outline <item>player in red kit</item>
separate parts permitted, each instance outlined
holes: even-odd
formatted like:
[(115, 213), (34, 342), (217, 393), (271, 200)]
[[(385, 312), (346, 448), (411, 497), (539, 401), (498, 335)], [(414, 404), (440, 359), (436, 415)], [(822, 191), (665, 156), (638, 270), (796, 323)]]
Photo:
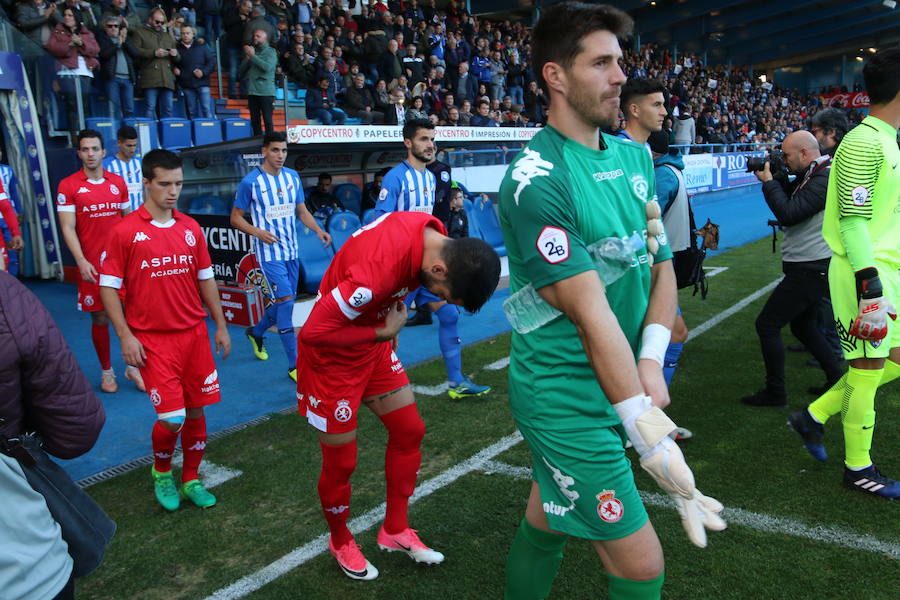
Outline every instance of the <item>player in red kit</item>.
[[(0, 185), (0, 216), (2, 216), (11, 234), (11, 238), (8, 244), (9, 250), (20, 251), (24, 246), (24, 244), (15, 211), (7, 194), (1, 182)], [(0, 270), (6, 270), (7, 256), (5, 251), (6, 246), (0, 238)]]
[(395, 353), (397, 334), (406, 322), (406, 307), (402, 301), (409, 291), (422, 286), (445, 301), (476, 312), (495, 291), (500, 275), (500, 259), (489, 245), (477, 238), (450, 239), (441, 221), (426, 213), (395, 212), (384, 215), (355, 232), (334, 257), (320, 284), (319, 296), (299, 336), (297, 397), (300, 411), (318, 432), (323, 461), (317, 488), (330, 533), (329, 548), (344, 573), (352, 579), (368, 580), (376, 578), (379, 571), (366, 560), (347, 527), (351, 492), (349, 480), (355, 468), (357, 452), (356, 435), (358, 411), (362, 403), (380, 418), (388, 432), (385, 466), (387, 497), (385, 520), (376, 540), (382, 550), (405, 552), (417, 562), (436, 564), (443, 561), (444, 555), (426, 546), (408, 524), (408, 501), (413, 492), (421, 459), (420, 447), (425, 432), (406, 373)]
[[(156, 498), (166, 510), (175, 511), (184, 496), (201, 508), (213, 506), (217, 499), (205, 489), (198, 477), (198, 470), (205, 450), (207, 435), (204, 407), (220, 400), (218, 374), (209, 343), (204, 302), (216, 324), (215, 345), (225, 359), (230, 352), (231, 343), (221, 306), (205, 239), (196, 221), (174, 209), (183, 184), (182, 159), (168, 150), (154, 150), (145, 155), (142, 162), (145, 203), (112, 229), (100, 267), (100, 287), (102, 297), (121, 344), (124, 360), (140, 367), (157, 419), (151, 435), (155, 461), (152, 470)], [(183, 455), (182, 486), (177, 490), (171, 468), (171, 458), (180, 434)], [(117, 292), (125, 287), (125, 314)]]
[[(113, 394), (118, 389), (110, 359), (109, 320), (99, 293), (98, 276), (99, 261), (109, 233), (129, 207), (127, 186), (121, 177), (102, 168), (102, 160), (105, 155), (101, 133), (88, 129), (79, 132), (77, 153), (83, 167), (60, 182), (57, 197), (57, 208), (63, 237), (79, 269), (78, 296), (78, 310), (90, 313), (92, 321), (92, 340), (102, 369), (101, 390)], [(139, 371), (133, 366), (127, 366), (125, 377), (133, 380), (139, 389), (144, 390)]]

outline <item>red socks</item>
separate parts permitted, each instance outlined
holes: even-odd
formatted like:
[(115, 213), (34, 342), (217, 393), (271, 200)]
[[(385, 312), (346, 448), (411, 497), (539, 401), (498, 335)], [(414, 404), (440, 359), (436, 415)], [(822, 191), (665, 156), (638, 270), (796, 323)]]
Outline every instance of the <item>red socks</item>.
[(330, 531), (333, 544), (338, 549), (352, 540), (352, 535), (346, 525), (348, 516), (351, 493), (350, 477), (355, 469), (357, 454), (357, 443), (355, 439), (349, 443), (339, 446), (331, 446), (320, 442), (322, 457), (322, 467), (318, 483), (318, 491), (324, 515)]
[(397, 534), (408, 528), (408, 510), (409, 498), (414, 491), (418, 472), (421, 462), (421, 443), (425, 433), (425, 425), (418, 413), (415, 403), (382, 415), (381, 419), (388, 431), (388, 441), (385, 456), (385, 473), (387, 485), (387, 504), (384, 527), (388, 534)]
[(151, 436), (154, 456), (154, 467), (157, 472), (167, 472), (171, 470), (171, 462), (179, 432), (173, 432), (167, 429), (158, 421), (154, 425)]
[(200, 417), (195, 419), (186, 419), (181, 434), (181, 441), (183, 456), (182, 482), (187, 482), (198, 478), (198, 470), (204, 454), (207, 440), (207, 432), (205, 414)]
[(102, 370), (109, 370), (111, 367), (110, 352), (110, 339), (108, 325), (92, 325), (92, 339)]

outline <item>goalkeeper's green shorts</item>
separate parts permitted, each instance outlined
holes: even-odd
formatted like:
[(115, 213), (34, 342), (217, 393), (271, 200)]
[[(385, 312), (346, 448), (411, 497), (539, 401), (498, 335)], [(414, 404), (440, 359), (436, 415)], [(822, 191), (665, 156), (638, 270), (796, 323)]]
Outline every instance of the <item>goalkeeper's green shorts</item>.
[(648, 519), (647, 514), (635, 485), (630, 461), (625, 454), (623, 437), (615, 427), (603, 427), (587, 430), (553, 431), (532, 429), (517, 423), (519, 429), (531, 449), (533, 478), (539, 485), (543, 509), (551, 529), (576, 537), (593, 540), (610, 540), (624, 538), (641, 528)]
[[(888, 318), (888, 332), (885, 338), (877, 342), (864, 341), (848, 334), (859, 312), (859, 302), (857, 297), (854, 271), (846, 257), (835, 255), (830, 261), (828, 274), (829, 284), (836, 329), (844, 355), (847, 360), (862, 358), (887, 358), (892, 347), (900, 347), (900, 321), (895, 321)], [(896, 307), (900, 309), (900, 273), (897, 265), (876, 259), (875, 263), (884, 291), (884, 297)]]

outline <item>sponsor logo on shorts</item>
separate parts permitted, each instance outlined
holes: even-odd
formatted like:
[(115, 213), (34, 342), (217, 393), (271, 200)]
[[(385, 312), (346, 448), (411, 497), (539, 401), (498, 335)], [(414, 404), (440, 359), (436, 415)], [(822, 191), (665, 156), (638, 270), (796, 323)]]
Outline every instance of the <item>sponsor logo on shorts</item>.
[(621, 501), (615, 497), (615, 490), (605, 490), (596, 495), (598, 501), (597, 512), (599, 517), (604, 521), (608, 523), (614, 523), (620, 521), (624, 513), (624, 507)]
[(154, 387), (150, 389), (149, 395), (151, 402), (153, 406), (159, 406), (162, 401), (158, 389)]
[(336, 515), (344, 512), (348, 510), (350, 506), (344, 505), (338, 505), (340, 506), (326, 507), (324, 510), (331, 513)]
[(185, 231), (185, 242), (189, 245), (187, 246), (194, 247), (196, 244), (196, 240), (192, 232), (189, 229)]
[(215, 370), (208, 376), (206, 378), (204, 381), (204, 385), (208, 385), (211, 384), (216, 381), (218, 377), (217, 373), (217, 369), (213, 369)]
[(570, 489), (575, 483), (574, 478), (565, 474), (560, 470), (549, 463), (546, 458), (541, 457), (547, 467), (552, 472), (554, 481), (558, 487), (561, 494), (569, 500), (569, 506), (565, 506), (559, 505), (551, 501), (543, 503), (543, 509), (545, 513), (560, 516), (564, 516), (575, 507), (575, 502), (579, 499), (580, 495), (576, 490)]
[(201, 387), (201, 392), (206, 394), (213, 393), (219, 391), (220, 387), (218, 379), (217, 369), (213, 369), (215, 370), (207, 376), (203, 383)]
[(83, 302), (86, 306), (90, 306), (89, 307), (94, 305), (94, 300), (92, 296), (93, 295), (87, 295), (83, 297)]
[(353, 412), (351, 407), (349, 401), (345, 400), (341, 400), (337, 402), (337, 407), (334, 412), (334, 418), (338, 421), (343, 423), (348, 421), (353, 417)]

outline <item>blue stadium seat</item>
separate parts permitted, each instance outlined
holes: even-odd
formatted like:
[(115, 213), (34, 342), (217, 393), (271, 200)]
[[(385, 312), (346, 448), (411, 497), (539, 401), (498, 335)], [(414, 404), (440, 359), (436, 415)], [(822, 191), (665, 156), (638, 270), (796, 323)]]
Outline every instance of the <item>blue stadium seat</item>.
[(307, 292), (315, 293), (334, 254), (334, 248), (333, 244), (325, 248), (314, 232), (297, 220), (297, 235), (300, 261), (303, 272), (304, 286)]
[(500, 256), (504, 256), (507, 254), (498, 218), (492, 202), (479, 200), (474, 203), (473, 211), (468, 214), (470, 226), (470, 235), (472, 235), (472, 225), (474, 222), (477, 232), (477, 236), (484, 240), (494, 248)]
[(250, 121), (242, 118), (227, 118), (222, 119), (223, 135), (225, 141), (252, 137), (252, 130)]
[(194, 144), (198, 146), (203, 145), (217, 143), (222, 141), (222, 128), (217, 120), (213, 119), (198, 118), (191, 121), (193, 133)]
[(466, 196), (463, 197), (463, 208), (468, 217), (469, 225), (469, 237), (477, 237), (481, 238), (481, 236), (474, 219), (473, 213), (475, 209), (473, 201)]
[(140, 157), (152, 150), (160, 147), (159, 143), (158, 130), (156, 121), (152, 119), (141, 117), (124, 118), (124, 123), (135, 128), (138, 134), (138, 145), (137, 156)]
[(359, 216), (349, 211), (339, 211), (330, 216), (327, 223), (327, 231), (332, 237), (332, 241), (335, 251), (339, 250), (342, 246), (361, 225)]
[(357, 186), (351, 183), (337, 185), (332, 192), (341, 202), (347, 211), (352, 212), (359, 216), (361, 212), (361, 200), (362, 192)]
[(107, 156), (111, 156), (117, 152), (117, 137), (118, 121), (112, 118), (94, 117), (89, 117), (85, 119), (85, 124), (87, 129), (94, 129), (102, 134)]
[(367, 225), (373, 221), (378, 217), (374, 208), (370, 208), (363, 212), (362, 217), (362, 225)]
[(229, 215), (230, 211), (227, 202), (222, 198), (214, 196), (199, 196), (192, 199), (188, 210), (188, 214), (218, 215)]
[(169, 150), (175, 150), (190, 147), (193, 145), (191, 130), (191, 123), (185, 118), (159, 118), (160, 142), (162, 147)]

